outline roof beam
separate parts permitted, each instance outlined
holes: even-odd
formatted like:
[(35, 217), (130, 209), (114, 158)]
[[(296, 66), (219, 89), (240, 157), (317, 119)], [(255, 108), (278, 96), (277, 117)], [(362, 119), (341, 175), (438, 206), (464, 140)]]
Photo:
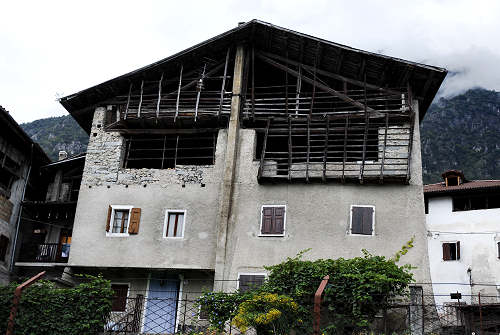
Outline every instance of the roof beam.
[[(339, 98), (344, 101), (349, 103), (361, 109), (371, 113), (374, 114), (381, 114), (375, 110), (351, 98), (346, 95), (335, 90), (328, 86), (321, 83), (315, 83), (316, 87)], [(292, 69), (275, 61), (264, 55), (259, 52), (257, 55), (258, 57), (267, 63), (277, 68), (287, 72), (292, 75), (314, 86), (315, 81)]]
[[(360, 87), (364, 87), (365, 83), (362, 81), (350, 78), (337, 74), (327, 71), (316, 68), (316, 69), (312, 66), (301, 64), (302, 67), (311, 71), (316, 71), (316, 73), (327, 77), (352, 84)], [(298, 66), (300, 63), (281, 56), (266, 52), (259, 51), (259, 53), (272, 59), (278, 60), (293, 65)], [(386, 93), (399, 95), (401, 92), (385, 88), (372, 84), (366, 83), (367, 88), (382, 91)]]

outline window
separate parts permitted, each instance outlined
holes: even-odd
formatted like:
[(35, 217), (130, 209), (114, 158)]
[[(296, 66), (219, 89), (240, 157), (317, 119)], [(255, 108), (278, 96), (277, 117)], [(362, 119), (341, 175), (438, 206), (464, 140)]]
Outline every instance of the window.
[(3, 235), (1, 235), (0, 238), (0, 261), (4, 262), (5, 260), (8, 249), (9, 243), (9, 239), (7, 236)]
[(360, 235), (374, 235), (375, 210), (375, 206), (353, 205), (351, 208), (351, 223), (350, 221), (351, 234)]
[(209, 310), (208, 310), (206, 305), (200, 305), (199, 308), (198, 315), (198, 319), (201, 320), (208, 320), (209, 318)]
[(500, 194), (484, 194), (482, 195), (454, 196), (453, 199), (453, 211), (465, 211), (472, 210), (489, 209), (500, 208)]
[(167, 210), (166, 213), (163, 233), (163, 237), (170, 238), (182, 238), (184, 234), (185, 218), (186, 214), (185, 210), (178, 211), (174, 210)]
[(265, 281), (267, 277), (267, 274), (263, 273), (246, 273), (244, 274), (239, 274), (238, 277), (238, 290), (242, 293), (250, 291), (260, 287)]
[(446, 242), (442, 244), (443, 254), (443, 259), (444, 261), (448, 261), (459, 260), (460, 258), (460, 242), (458, 241), (456, 242)]
[(261, 219), (260, 234), (262, 236), (284, 236), (286, 217), (286, 206), (282, 205), (262, 205)]
[(141, 208), (133, 208), (133, 206), (111, 205), (108, 209), (108, 215), (106, 227), (106, 231), (109, 236), (127, 236), (130, 234), (137, 234), (139, 229), (140, 220), (141, 214)]
[(129, 286), (128, 284), (112, 284), (111, 287), (114, 292), (114, 293), (112, 301), (112, 311), (117, 312), (124, 312), (126, 309), (127, 301)]
[(215, 162), (215, 156), (217, 135), (214, 131), (213, 133), (193, 134), (185, 134), (158, 136), (133, 136), (126, 139), (126, 151), (124, 163), (124, 168), (140, 168), (163, 169), (175, 168), (179, 165), (213, 165)]

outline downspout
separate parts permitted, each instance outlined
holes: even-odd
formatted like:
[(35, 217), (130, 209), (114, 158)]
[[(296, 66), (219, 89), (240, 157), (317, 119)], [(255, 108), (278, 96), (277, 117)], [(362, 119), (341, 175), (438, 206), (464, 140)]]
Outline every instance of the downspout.
[(25, 194), (31, 171), (33, 162), (34, 143), (31, 144), (30, 161), (26, 175), (21, 200), (20, 206), (19, 207), (17, 220), (16, 225), (16, 231), (12, 250), (11, 251), (11, 255), (9, 271), (12, 272), (14, 267), (14, 260), (16, 251), (17, 243), (19, 232), (21, 218)]

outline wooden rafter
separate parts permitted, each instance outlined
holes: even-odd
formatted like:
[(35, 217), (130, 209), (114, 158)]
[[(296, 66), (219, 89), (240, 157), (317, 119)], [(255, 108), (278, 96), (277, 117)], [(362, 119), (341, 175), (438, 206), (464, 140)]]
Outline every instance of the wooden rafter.
[[(314, 84), (314, 80), (310, 78), (303, 75), (302, 74), (279, 63), (260, 53), (257, 53), (258, 57), (267, 63), (277, 68), (287, 72), (297, 78), (301, 78), (301, 81), (304, 81), (310, 84)], [(339, 98), (344, 101), (349, 103), (363, 110), (365, 109), (365, 105), (351, 98), (344, 94), (339, 92), (328, 86), (321, 83), (316, 83), (317, 88), (333, 95)], [(382, 114), (371, 108), (367, 106), (365, 110), (377, 116), (382, 116)]]
[[(344, 82), (346, 82), (360, 87), (364, 87), (364, 82), (356, 79), (350, 78), (334, 73), (317, 68), (316, 70), (317, 74)], [(294, 61), (284, 57), (274, 54), (268, 52), (258, 51), (260, 55), (266, 56), (272, 59), (277, 60), (288, 63), (290, 65), (298, 66), (299, 62)], [(382, 87), (375, 85), (367, 83), (366, 87), (370, 89), (377, 90), (387, 93), (392, 94), (401, 94), (401, 92)], [(314, 66), (307, 65), (305, 64), (301, 64), (302, 67), (310, 71), (314, 71)]]

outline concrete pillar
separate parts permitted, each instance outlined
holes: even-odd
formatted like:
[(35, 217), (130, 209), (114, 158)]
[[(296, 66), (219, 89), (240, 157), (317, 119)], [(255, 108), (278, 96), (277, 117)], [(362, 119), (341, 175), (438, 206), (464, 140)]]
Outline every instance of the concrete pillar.
[(227, 145), (225, 154), (224, 171), (221, 190), (219, 198), (219, 206), (217, 218), (217, 239), (216, 254), (214, 290), (219, 291), (224, 291), (224, 286), (225, 273), (227, 238), (227, 233), (230, 220), (232, 201), (232, 196), (235, 176), (235, 172), (238, 149), (239, 121), (241, 101), (241, 94), (243, 79), (244, 56), (245, 50), (243, 46), (239, 45), (236, 51), (234, 69), (230, 121), (229, 119)]

